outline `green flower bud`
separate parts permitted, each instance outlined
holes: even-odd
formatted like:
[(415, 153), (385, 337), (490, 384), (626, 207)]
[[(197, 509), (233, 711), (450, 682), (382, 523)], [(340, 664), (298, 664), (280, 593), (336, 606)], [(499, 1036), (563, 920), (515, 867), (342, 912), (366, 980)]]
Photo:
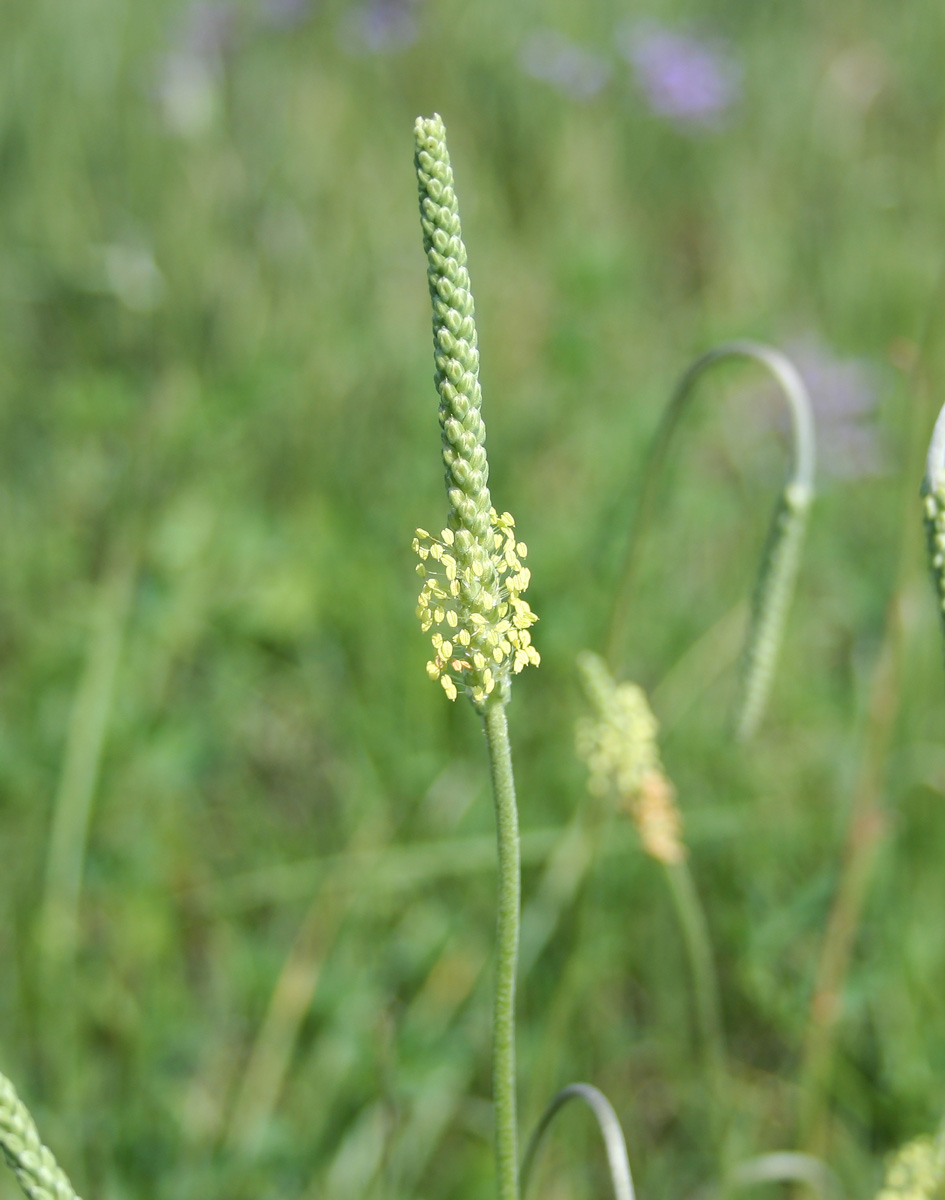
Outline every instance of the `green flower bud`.
[(0, 1147), (7, 1163), (16, 1175), (23, 1190), (31, 1200), (79, 1200), (66, 1175), (58, 1165), (50, 1150), (43, 1145), (31, 1116), (9, 1080), (0, 1073)]
[[(477, 537), (484, 538), (488, 531), (492, 506), (488, 485), (488, 467), (485, 455), (485, 428), (481, 415), (478, 342), (473, 301), (444, 125), (438, 114), (429, 119), (418, 118), (415, 128), (416, 144), (415, 164), (417, 171), (423, 239), (428, 261), (427, 275), (433, 309), (435, 380), (440, 397), (440, 419), (447, 490), (452, 508), (448, 520), (451, 529), (467, 528)], [(479, 474), (474, 480), (462, 468), (475, 467)]]

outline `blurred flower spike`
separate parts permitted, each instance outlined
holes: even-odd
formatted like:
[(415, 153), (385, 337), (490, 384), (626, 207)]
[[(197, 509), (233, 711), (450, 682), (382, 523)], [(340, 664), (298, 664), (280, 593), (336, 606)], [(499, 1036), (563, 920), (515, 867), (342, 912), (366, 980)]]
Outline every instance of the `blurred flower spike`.
[(940, 1133), (936, 1138), (926, 1136), (915, 1139), (897, 1151), (889, 1163), (883, 1184), (877, 1195), (877, 1200), (941, 1200), (945, 1193), (945, 1141)]
[(421, 560), (417, 569), (423, 580), (417, 610), (424, 633), (432, 630), (434, 657), (426, 666), (431, 678), (438, 679), (450, 700), (463, 691), (478, 709), (507, 700), (511, 676), (540, 661), (528, 631), (537, 618), (521, 596), (529, 584), (525, 544), (516, 540), (514, 521), (509, 513), (498, 514), (491, 502), (479, 379), (478, 342), (468, 270), (443, 122), (436, 114), (430, 119), (418, 118), (415, 129), (420, 212), (433, 313), (435, 381), (440, 398), (439, 417), (449, 519), (439, 538), (419, 529), (412, 545)]
[(594, 794), (605, 795), (613, 791), (637, 827), (644, 849), (650, 856), (667, 865), (679, 862), (687, 855), (682, 838), (682, 819), (675, 802), (675, 789), (663, 770), (657, 741), (658, 725), (643, 690), (633, 683), (616, 684), (601, 657), (585, 651), (577, 660), (582, 684), (595, 715), (579, 720), (576, 732), (577, 752), (589, 767), (588, 789)]
[(494, 692), (505, 693), (510, 675), (519, 673), (526, 665), (539, 665), (540, 657), (531, 643), (529, 628), (538, 619), (521, 596), (529, 584), (530, 571), (521, 564), (527, 552), (525, 544), (516, 541), (514, 522), (510, 514), (497, 515), (492, 508), (492, 551), (484, 556), (479, 546), (446, 527), (437, 539), (420, 529), (412, 545), (421, 560), (417, 569), (424, 581), (416, 610), (424, 633), (436, 627), (431, 639), (435, 656), (426, 666), (430, 678), (438, 679), (451, 701), (461, 690), (480, 708)]
[(702, 38), (672, 30), (656, 22), (632, 22), (619, 29), (617, 36), (618, 49), (631, 66), (645, 102), (654, 114), (672, 121), (681, 127), (700, 128), (719, 127), (741, 94), (741, 69), (725, 43), (715, 38)]

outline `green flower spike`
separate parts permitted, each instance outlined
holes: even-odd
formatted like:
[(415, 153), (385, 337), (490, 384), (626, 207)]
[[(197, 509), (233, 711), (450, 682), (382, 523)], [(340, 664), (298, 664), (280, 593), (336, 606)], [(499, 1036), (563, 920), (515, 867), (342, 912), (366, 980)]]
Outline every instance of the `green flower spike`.
[(417, 610), (423, 632), (432, 632), (433, 657), (426, 666), (431, 678), (439, 681), (450, 700), (463, 692), (480, 711), (495, 700), (506, 700), (511, 676), (540, 661), (528, 631), (537, 619), (522, 596), (529, 583), (525, 543), (516, 540), (514, 521), (509, 513), (498, 514), (491, 504), (479, 381), (479, 361), (473, 302), (443, 121), (437, 114), (431, 119), (418, 118), (415, 128), (420, 211), (433, 311), (435, 380), (440, 399), (439, 415), (449, 508), (447, 524), (438, 537), (419, 529), (412, 545), (420, 560), (417, 570), (423, 580)]
[(936, 594), (943, 631), (945, 634), (945, 407), (943, 407), (936, 421), (929, 447), (925, 476), (922, 485), (923, 515), (926, 532), (930, 570)]
[(897, 1151), (890, 1161), (882, 1187), (877, 1195), (877, 1200), (941, 1200), (945, 1195), (945, 1142), (941, 1133), (935, 1138), (926, 1136), (915, 1139)]
[(31, 1116), (9, 1080), (0, 1073), (0, 1148), (9, 1167), (14, 1171), (23, 1190), (31, 1200), (79, 1200), (66, 1175), (58, 1165), (50, 1150), (43, 1145)]

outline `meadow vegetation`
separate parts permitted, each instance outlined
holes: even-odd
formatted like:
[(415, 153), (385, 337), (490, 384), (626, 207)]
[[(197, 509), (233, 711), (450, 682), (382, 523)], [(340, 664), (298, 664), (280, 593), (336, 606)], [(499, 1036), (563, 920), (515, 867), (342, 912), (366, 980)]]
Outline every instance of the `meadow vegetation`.
[[(721, 0), (449, 5), (440, 0), (239, 0), (209, 3), (38, 0), (4, 7), (0, 71), (0, 1059), (81, 1195), (106, 1200), (408, 1200), (491, 1196), (490, 1013), (495, 875), (494, 822), (480, 723), (425, 676), (428, 641), (417, 627), (412, 531), (444, 520), (427, 293), (412, 160), (414, 118), (438, 110), (447, 121), (475, 292), (493, 488), (527, 546), (541, 667), (517, 678), (509, 708), (524, 854), (519, 1014), (519, 1114), (529, 1130), (557, 1087), (584, 1078), (605, 1090), (625, 1128), (639, 1196), (688, 1197), (718, 1178), (718, 1092), (702, 1064), (691, 977), (670, 891), (624, 814), (589, 792), (573, 729), (586, 710), (575, 661), (588, 648), (647, 690), (715, 953), (727, 1056), (727, 1151), (736, 1159), (801, 1148), (828, 1161), (849, 1197), (874, 1194), (890, 1151), (937, 1126), (945, 1107), (945, 691), (939, 623), (923, 550), (919, 491), (926, 445), (945, 390), (945, 94), (945, 11), (940, 4)], [(790, 352), (811, 390), (818, 433), (818, 489), (769, 708), (750, 743), (731, 736), (746, 601), (788, 457), (780, 408), (766, 376), (749, 362), (717, 367), (703, 380), (663, 475), (615, 645), (613, 608), (647, 448), (680, 373), (713, 343), (748, 336)], [(590, 1118), (573, 1114), (549, 1140), (534, 1189), (550, 1200), (606, 1192), (603, 1156)], [(20, 1194), (4, 1172), (0, 1200)]]

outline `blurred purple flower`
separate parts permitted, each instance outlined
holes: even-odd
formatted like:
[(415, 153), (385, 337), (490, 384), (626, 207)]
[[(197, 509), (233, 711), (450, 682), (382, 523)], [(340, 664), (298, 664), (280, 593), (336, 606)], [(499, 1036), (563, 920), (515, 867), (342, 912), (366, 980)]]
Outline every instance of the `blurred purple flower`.
[(813, 409), (818, 446), (817, 453), (819, 472), (825, 477), (848, 479), (872, 477), (883, 474), (889, 469), (888, 456), (881, 434), (875, 423), (875, 413), (881, 389), (881, 379), (876, 366), (863, 359), (836, 357), (830, 349), (810, 336), (785, 345), (785, 350), (797, 368), (808, 388)]
[(650, 109), (657, 115), (674, 121), (682, 126), (707, 128), (718, 127), (739, 97), (741, 88), (741, 69), (724, 42), (680, 33), (654, 22), (630, 22), (617, 32), (617, 48), (633, 68), (637, 82)]
[(548, 83), (559, 91), (577, 100), (586, 100), (599, 93), (607, 83), (611, 69), (600, 57), (570, 41), (556, 30), (540, 30), (529, 35), (520, 49), (519, 62), (525, 73), (535, 79)]
[(340, 31), (341, 42), (350, 53), (361, 54), (390, 53), (405, 49), (415, 42), (418, 34), (417, 22), (415, 14), (416, 0), (371, 0), (368, 4), (349, 11)]
[(303, 23), (311, 13), (313, 5), (310, 0), (260, 0), (260, 18), (263, 24), (269, 27), (279, 29), (286, 29), (293, 28)]
[(177, 41), (177, 53), (205, 60), (218, 58), (232, 48), (236, 34), (237, 10), (233, 4), (224, 0), (199, 0), (190, 6), (185, 15), (181, 35)]
[(220, 106), (219, 88), (224, 56), (234, 47), (237, 37), (237, 8), (225, 0), (199, 0), (187, 8), (172, 40), (172, 47), (158, 62), (155, 83), (155, 95), (167, 128), (186, 137), (201, 136), (215, 123)]

